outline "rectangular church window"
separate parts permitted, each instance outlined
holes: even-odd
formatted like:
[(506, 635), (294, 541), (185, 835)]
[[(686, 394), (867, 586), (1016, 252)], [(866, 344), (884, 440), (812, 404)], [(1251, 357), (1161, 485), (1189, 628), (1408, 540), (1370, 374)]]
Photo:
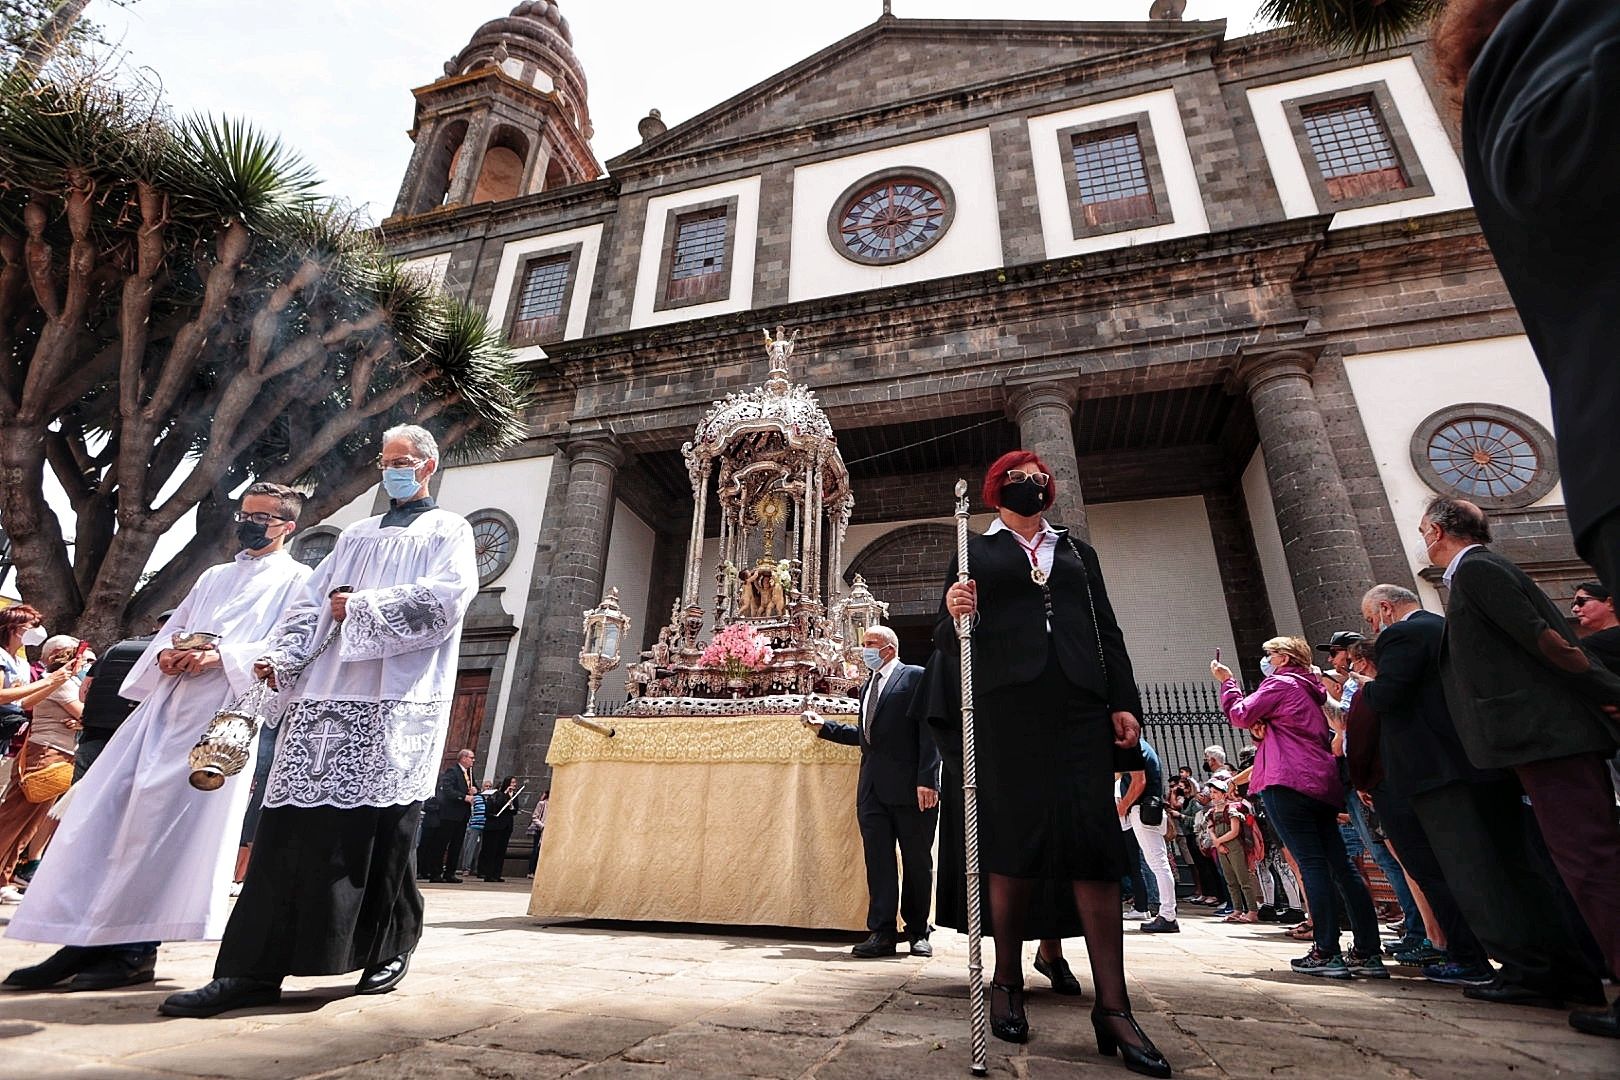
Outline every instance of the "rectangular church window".
[(1411, 185), (1373, 95), (1360, 95), (1311, 105), (1300, 109), (1300, 118), (1328, 196), (1335, 201), (1360, 199), (1381, 193), (1406, 189)]
[(665, 297), (670, 301), (690, 301), (696, 299), (723, 299), (729, 284), (726, 264), (728, 223), (728, 212), (724, 207), (679, 217), (676, 222), (676, 232)]
[(1072, 140), (1073, 165), (1081, 219), (1087, 227), (1094, 227), (1155, 218), (1156, 206), (1139, 129), (1134, 123), (1075, 135)]
[(561, 317), (566, 305), (572, 260), (571, 254), (564, 254), (531, 261), (525, 269), (521, 284), (511, 336), (516, 342), (555, 339), (561, 336)]

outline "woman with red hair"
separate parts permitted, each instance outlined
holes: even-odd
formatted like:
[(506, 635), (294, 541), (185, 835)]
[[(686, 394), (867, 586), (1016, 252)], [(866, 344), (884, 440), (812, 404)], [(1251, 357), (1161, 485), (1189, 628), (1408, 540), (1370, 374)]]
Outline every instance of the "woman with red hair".
[[(1171, 1068), (1132, 1017), (1123, 966), (1123, 928), (1120, 881), (1126, 867), (1114, 785), (1115, 771), (1145, 769), (1139, 746), (1141, 708), (1130, 659), (1107, 594), (1096, 552), (1042, 516), (1057, 496), (1056, 480), (1039, 455), (1021, 450), (1005, 454), (988, 469), (981, 494), (999, 515), (983, 535), (969, 538), (969, 582), (957, 583), (954, 563), (934, 639), (943, 658), (956, 652), (955, 618), (974, 615), (974, 667), (980, 860), (988, 885), (996, 961), (991, 990), (991, 1028), (1000, 1039), (1027, 1041), (1020, 953), (1032, 899), (1041, 881), (1069, 881), (1085, 933), (1097, 999), (1091, 1018), (1100, 1054), (1120, 1052), (1131, 1071), (1168, 1078)], [(949, 748), (953, 733), (946, 729), (940, 743)]]

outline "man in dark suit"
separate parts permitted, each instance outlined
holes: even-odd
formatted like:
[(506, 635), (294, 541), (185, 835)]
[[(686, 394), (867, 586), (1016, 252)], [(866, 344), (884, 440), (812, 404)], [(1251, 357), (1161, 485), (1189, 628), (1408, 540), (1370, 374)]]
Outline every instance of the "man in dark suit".
[[(932, 889), (932, 846), (937, 823), (941, 758), (927, 725), (912, 715), (912, 698), (922, 679), (923, 668), (898, 662), (898, 640), (891, 629), (879, 625), (868, 630), (862, 640), (863, 661), (872, 673), (862, 691), (857, 725), (806, 715), (806, 723), (817, 729), (818, 738), (861, 747), (856, 810), (863, 844), (869, 894), (868, 925), (870, 936), (851, 951), (858, 959), (895, 955), (897, 943), (896, 916), (902, 916), (911, 956), (932, 956), (928, 919)], [(899, 846), (904, 885), (896, 878), (895, 850)]]
[[(1550, 915), (1556, 903), (1552, 886), (1537, 872), (1518, 784), (1509, 772), (1476, 770), (1464, 750), (1445, 697), (1438, 664), (1446, 619), (1422, 609), (1417, 594), (1399, 586), (1380, 584), (1366, 594), (1362, 604), (1364, 618), (1375, 633), (1376, 678), (1364, 681), (1361, 693), (1378, 716), (1379, 752), (1385, 776), (1372, 790), (1375, 805), (1402, 864), (1422, 888), (1447, 938), (1448, 960), (1422, 969), (1430, 980), (1466, 987), (1465, 993), (1488, 1000), (1512, 1002), (1530, 998), (1590, 1000), (1602, 992), (1597, 973), (1588, 969), (1572, 937)], [(1488, 964), (1487, 952), (1503, 965), (1498, 977)]]
[[(1620, 744), (1620, 679), (1580, 648), (1562, 612), (1517, 565), (1485, 548), (1491, 537), (1485, 513), (1472, 503), (1440, 496), (1429, 503), (1420, 526), (1430, 562), (1443, 567), (1450, 590), (1449, 614), (1439, 660), (1446, 697), (1468, 758), (1478, 768), (1511, 769), (1529, 797), (1548, 850), (1612, 971), (1620, 965), (1620, 830), (1615, 821), (1613, 788), (1605, 762)], [(1620, 1037), (1619, 1006), (1603, 1014), (1575, 1013), (1570, 1022), (1583, 1031)]]
[(457, 763), (446, 768), (438, 780), (435, 795), (437, 805), (437, 825), (424, 828), (418, 852), (418, 876), (439, 883), (459, 884), (463, 880), (457, 873), (463, 840), (477, 792), (477, 785), (473, 778), (474, 752), (468, 748), (458, 752)]

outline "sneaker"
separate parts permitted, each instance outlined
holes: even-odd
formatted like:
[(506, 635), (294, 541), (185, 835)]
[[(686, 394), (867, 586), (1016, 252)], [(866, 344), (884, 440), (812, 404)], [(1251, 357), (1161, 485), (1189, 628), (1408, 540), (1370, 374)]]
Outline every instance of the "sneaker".
[(1166, 919), (1161, 916), (1157, 916), (1139, 926), (1143, 933), (1180, 933), (1179, 923), (1175, 920)]
[(1122, 917), (1125, 921), (1142, 922), (1148, 921), (1152, 916), (1146, 912), (1130, 909), (1126, 909), (1123, 913)]
[(1364, 955), (1352, 949), (1343, 954), (1344, 967), (1354, 976), (1364, 978), (1387, 979), (1391, 976), (1384, 965), (1381, 957), (1375, 953)]
[(27, 861), (17, 866), (14, 872), (14, 879), (24, 884), (30, 884), (41, 860), (36, 858)]
[(1305, 921), (1306, 916), (1302, 909), (1290, 907), (1279, 909), (1276, 920), (1282, 925), (1293, 925)]
[(243, 882), (234, 882), (230, 885), (228, 893), (230, 897), (235, 898), (240, 897), (243, 887)]
[(1425, 940), (1418, 946), (1411, 948), (1396, 948), (1391, 954), (1395, 962), (1404, 966), (1423, 967), (1444, 964), (1448, 958), (1445, 952), (1436, 948)]
[(1475, 967), (1451, 961), (1440, 963), (1434, 963), (1423, 967), (1421, 973), (1426, 980), (1447, 985), (1482, 986), (1491, 984), (1496, 977), (1495, 972), (1487, 965)]
[(12, 885), (8, 885), (0, 888), (0, 904), (16, 904), (21, 902), (24, 896), (24, 892)]
[(1353, 977), (1342, 955), (1324, 956), (1314, 946), (1305, 957), (1291, 961), (1291, 967), (1295, 972), (1314, 976), (1342, 980), (1347, 980)]
[(1262, 904), (1257, 912), (1259, 921), (1266, 923), (1273, 923), (1278, 921), (1277, 909), (1273, 906), (1268, 904)]
[(1212, 913), (1214, 916), (1224, 916), (1232, 914), (1235, 908), (1230, 904), (1225, 904), (1216, 908)]

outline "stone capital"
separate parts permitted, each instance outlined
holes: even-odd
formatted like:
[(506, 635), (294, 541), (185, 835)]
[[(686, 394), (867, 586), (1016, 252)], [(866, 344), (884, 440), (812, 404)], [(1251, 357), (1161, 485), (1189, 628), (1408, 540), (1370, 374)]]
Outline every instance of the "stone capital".
[(594, 432), (567, 439), (561, 443), (561, 449), (566, 453), (570, 468), (585, 463), (599, 464), (615, 470), (624, 462), (626, 455), (617, 439), (607, 432)]
[(1034, 410), (1059, 409), (1067, 416), (1072, 416), (1077, 398), (1077, 390), (1071, 385), (1053, 381), (1006, 386), (1008, 418), (1020, 423), (1026, 415)]
[(1241, 353), (1233, 370), (1234, 378), (1251, 395), (1265, 383), (1282, 378), (1301, 378), (1309, 382), (1317, 360), (1317, 350), (1297, 348), (1255, 352), (1245, 351)]

